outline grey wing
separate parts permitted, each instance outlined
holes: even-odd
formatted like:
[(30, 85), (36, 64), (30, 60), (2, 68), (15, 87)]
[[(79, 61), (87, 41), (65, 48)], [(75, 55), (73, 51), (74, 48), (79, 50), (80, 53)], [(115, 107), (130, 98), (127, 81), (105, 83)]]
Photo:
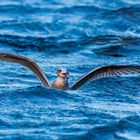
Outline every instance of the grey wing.
[(32, 71), (41, 81), (45, 87), (50, 87), (50, 84), (47, 78), (44, 73), (41, 69), (32, 59), (21, 56), (19, 56), (11, 54), (4, 53), (0, 53), (0, 60), (3, 61), (9, 62), (18, 63), (26, 67)]
[(76, 90), (77, 89), (86, 83), (92, 80), (98, 79), (99, 78), (113, 76), (128, 75), (133, 75), (140, 74), (140, 66), (123, 65), (122, 65), (113, 65), (109, 66), (105, 66), (99, 67), (95, 69), (91, 70), (91, 71), (84, 75), (75, 82), (71, 87), (72, 90)]

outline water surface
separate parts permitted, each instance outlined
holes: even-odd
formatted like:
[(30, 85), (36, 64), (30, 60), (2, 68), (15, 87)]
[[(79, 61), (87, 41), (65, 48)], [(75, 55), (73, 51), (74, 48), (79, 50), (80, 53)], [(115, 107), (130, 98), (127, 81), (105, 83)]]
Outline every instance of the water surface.
[[(129, 64), (140, 65), (140, 0), (119, 0), (115, 1), (109, 0), (63, 0), (59, 1), (55, 0), (5, 0), (0, 2), (0, 52), (5, 52), (12, 53), (29, 57), (35, 60), (45, 72), (51, 82), (54, 80), (56, 75), (56, 69), (60, 67), (68, 68), (70, 75), (69, 80), (71, 84), (83, 74), (98, 66), (116, 64)], [(121, 77), (105, 78), (90, 82), (76, 91), (58, 91), (54, 89), (44, 88), (35, 76), (30, 71), (19, 65), (15, 64), (0, 62), (0, 139), (9, 140), (19, 139), (26, 140), (32, 139), (37, 140), (56, 140), (60, 139), (65, 140), (69, 139), (84, 140), (140, 140), (140, 77)]]

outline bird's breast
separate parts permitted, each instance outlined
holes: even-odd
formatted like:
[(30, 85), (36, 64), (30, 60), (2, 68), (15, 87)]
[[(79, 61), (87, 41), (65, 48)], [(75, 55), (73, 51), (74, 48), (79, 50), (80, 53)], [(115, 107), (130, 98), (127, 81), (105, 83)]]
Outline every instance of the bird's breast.
[(68, 83), (65, 79), (61, 79), (59, 78), (57, 79), (53, 82), (51, 86), (54, 88), (61, 90), (67, 90), (68, 88)]

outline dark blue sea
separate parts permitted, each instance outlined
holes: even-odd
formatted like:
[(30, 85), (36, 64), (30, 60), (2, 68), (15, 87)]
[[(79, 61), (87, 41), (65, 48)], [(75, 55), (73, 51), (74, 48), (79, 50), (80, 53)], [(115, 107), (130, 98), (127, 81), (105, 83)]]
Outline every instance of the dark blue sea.
[[(85, 73), (99, 66), (115, 64), (125, 64), (140, 65), (140, 0), (0, 0), (0, 52), (10, 53), (25, 56), (31, 58), (37, 62), (51, 81), (55, 80), (57, 68), (63, 67), (68, 69), (70, 74), (69, 81), (71, 85), (78, 78)], [(43, 87), (41, 83), (32, 72), (20, 65), (11, 63), (0, 62), (0, 140), (140, 140), (140, 76), (131, 77), (111, 77), (99, 79), (88, 83), (77, 90), (60, 91), (53, 89)]]

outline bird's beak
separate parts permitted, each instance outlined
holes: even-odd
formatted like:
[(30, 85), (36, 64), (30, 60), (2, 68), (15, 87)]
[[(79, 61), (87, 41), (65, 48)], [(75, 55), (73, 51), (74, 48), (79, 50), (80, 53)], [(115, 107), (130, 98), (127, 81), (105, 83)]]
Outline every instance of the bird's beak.
[(64, 76), (68, 79), (69, 74), (70, 73), (67, 72), (63, 73)]

